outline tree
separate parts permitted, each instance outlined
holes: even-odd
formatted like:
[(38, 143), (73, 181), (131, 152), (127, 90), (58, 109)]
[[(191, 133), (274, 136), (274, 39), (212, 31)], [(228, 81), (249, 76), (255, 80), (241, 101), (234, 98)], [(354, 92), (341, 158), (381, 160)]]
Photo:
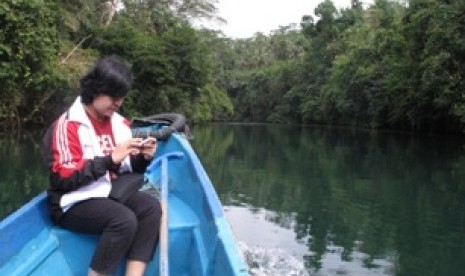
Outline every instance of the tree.
[(139, 116), (164, 112), (176, 112), (183, 113), (192, 121), (205, 121), (232, 113), (232, 104), (224, 91), (215, 86), (213, 75), (213, 64), (209, 50), (202, 42), (196, 31), (186, 24), (174, 27), (160, 35), (156, 35), (149, 31), (138, 27), (129, 19), (122, 17), (111, 26), (102, 30), (93, 46), (97, 50), (104, 55), (116, 54), (131, 62), (135, 80), (132, 92), (128, 95), (128, 99), (125, 105), (125, 114), (133, 116)]
[(463, 66), (464, 56), (463, 36), (465, 32), (463, 28), (465, 17), (462, 12), (465, 7), (461, 1), (411, 1), (404, 19), (404, 35), (410, 38), (409, 42), (411, 67), (416, 69), (412, 71), (408, 100), (409, 109), (407, 114), (412, 128), (433, 131), (438, 129), (453, 130), (459, 127), (458, 121), (465, 123), (463, 108), (465, 104), (463, 94), (464, 84), (462, 80), (465, 75), (465, 71)]
[(302, 30), (308, 41), (305, 58), (303, 75), (301, 80), (307, 84), (300, 108), (304, 122), (330, 122), (336, 119), (338, 115), (332, 95), (332, 93), (322, 93), (322, 87), (327, 81), (330, 69), (335, 56), (342, 51), (339, 36), (343, 32), (337, 22), (338, 13), (334, 5), (330, 0), (326, 0), (318, 5), (313, 13), (320, 18), (316, 23), (310, 15), (303, 18), (302, 26)]
[(216, 17), (216, 6), (217, 0), (148, 0), (144, 1), (128, 0), (124, 0), (125, 13), (140, 26), (145, 26), (149, 28), (153, 28), (158, 34), (161, 34), (180, 23), (191, 23), (193, 19), (197, 19), (202, 18), (211, 19)]
[(54, 2), (45, 2), (41, 0), (19, 0), (17, 1), (8, 1), (0, 3), (0, 25), (2, 25), (2, 32), (0, 36), (0, 96), (1, 100), (0, 107), (0, 120), (15, 125), (19, 125), (33, 121), (38, 122), (44, 120), (43, 116), (47, 101), (51, 98), (56, 96), (67, 87), (65, 79), (58, 67), (57, 57), (60, 43), (57, 28), (59, 20), (59, 15), (55, 13), (57, 6)]

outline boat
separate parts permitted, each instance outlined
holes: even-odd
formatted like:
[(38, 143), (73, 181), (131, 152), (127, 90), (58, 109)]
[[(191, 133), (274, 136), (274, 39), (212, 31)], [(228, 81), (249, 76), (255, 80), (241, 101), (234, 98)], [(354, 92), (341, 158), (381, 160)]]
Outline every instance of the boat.
[[(248, 268), (239, 250), (230, 226), (227, 221), (218, 196), (204, 168), (189, 142), (184, 116), (177, 114), (162, 114), (133, 120), (133, 134), (140, 137), (146, 135), (158, 137), (158, 149), (155, 157), (145, 173), (147, 183), (141, 189), (159, 196), (166, 215), (162, 219), (162, 225), (159, 245), (155, 250), (154, 258), (148, 265), (145, 275), (207, 275), (236, 276), (249, 275)], [(53, 224), (49, 218), (46, 191), (37, 196), (0, 222), (0, 275), (87, 275), (89, 264), (99, 236), (73, 232), (61, 228)], [(125, 259), (118, 267), (117, 275), (124, 275)]]

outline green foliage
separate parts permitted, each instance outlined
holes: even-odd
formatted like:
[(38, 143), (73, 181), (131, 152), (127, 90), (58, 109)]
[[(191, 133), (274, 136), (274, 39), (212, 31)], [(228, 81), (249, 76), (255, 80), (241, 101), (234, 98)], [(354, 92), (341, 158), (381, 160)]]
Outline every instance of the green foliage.
[(97, 57), (105, 55), (118, 55), (131, 64), (136, 81), (123, 110), (127, 116), (140, 116), (163, 112), (181, 112), (194, 121), (228, 120), (356, 125), (365, 127), (405, 129), (412, 131), (463, 131), (465, 122), (465, 66), (465, 15), (465, 4), (460, 1), (441, 1), (415, 0), (408, 3), (384, 0), (377, 0), (370, 7), (363, 7), (360, 1), (352, 1), (352, 7), (338, 10), (331, 0), (322, 1), (314, 11), (314, 16), (303, 15), (300, 30), (295, 25), (283, 26), (267, 35), (259, 33), (250, 38), (233, 40), (216, 31), (192, 29), (191, 18), (214, 18), (216, 9), (214, 0), (178, 1), (124, 1), (125, 8), (115, 16), (110, 26), (104, 27), (101, 23), (101, 12), (96, 1), (85, 0), (59, 1), (21, 0), (0, 3), (0, 22), (3, 27), (0, 37), (0, 120), (3, 124), (41, 123), (54, 116), (75, 92), (79, 76)]
[(78, 41), (89, 34), (93, 32), (93, 30), (101, 24), (101, 17), (99, 5), (102, 1), (98, 0), (64, 0), (60, 1), (57, 1), (57, 6), (55, 11), (60, 18), (59, 25), (57, 26), (61, 37), (73, 41)]
[(190, 118), (194, 121), (208, 121), (225, 119), (229, 118), (233, 113), (234, 109), (231, 101), (226, 92), (213, 85), (206, 85), (202, 90), (200, 95), (198, 99), (194, 102), (188, 114), (190, 114)]
[(132, 0), (124, 0), (125, 13), (136, 25), (145, 29), (150, 29), (161, 35), (172, 28), (192, 21), (192, 19), (211, 19), (216, 18), (215, 14), (217, 10), (215, 5), (218, 0), (163, 0), (165, 1), (153, 0), (138, 1)]
[(297, 120), (295, 110), (293, 110), (294, 104), (298, 101), (292, 88), (298, 84), (297, 73), (300, 69), (298, 63), (290, 61), (275, 63), (274, 65), (261, 70), (252, 71), (245, 74), (236, 74), (235, 86), (230, 86), (229, 90), (234, 96), (234, 100), (236, 120), (245, 121), (255, 121), (284, 122), (288, 120), (294, 121)]
[(56, 117), (76, 94), (78, 79), (99, 56), (110, 55), (117, 55), (132, 65), (136, 82), (133, 90), (128, 97), (124, 112), (127, 116), (143, 116), (161, 112), (183, 112), (191, 121), (201, 121), (219, 119), (229, 116), (233, 110), (231, 102), (224, 91), (215, 85), (212, 56), (210, 50), (202, 43), (197, 32), (188, 23), (189, 18), (198, 17), (211, 18), (216, 10), (211, 0), (204, 0), (180, 2), (176, 1), (125, 1), (126, 8), (114, 17), (110, 26), (103, 26), (101, 20), (101, 12), (98, 1), (82, 0), (45, 2), (38, 0), (31, 1), (9, 1), (0, 3), (0, 22), (3, 27), (0, 37), (0, 122), (4, 124), (47, 123)]
[(412, 68), (416, 68), (412, 76), (412, 80), (409, 96), (415, 101), (408, 113), (411, 121), (416, 127), (421, 128), (435, 129), (439, 127), (451, 129), (461, 126), (457, 123), (458, 119), (463, 123), (463, 115), (459, 110), (464, 104), (464, 100), (461, 95), (464, 88), (463, 78), (465, 71), (462, 65), (465, 60), (463, 41), (465, 16), (462, 12), (465, 6), (461, 1), (454, 1), (450, 3), (416, 1), (412, 1), (404, 20), (405, 36), (412, 37), (409, 44)]
[(57, 55), (59, 47), (59, 40), (56, 25), (58, 21), (58, 16), (55, 12), (57, 7), (54, 2), (47, 2), (40, 0), (20, 1), (3, 1), (0, 5), (0, 25), (2, 25), (2, 31), (0, 35), (0, 96), (1, 100), (0, 109), (0, 121), (18, 124), (42, 120), (40, 113), (45, 111), (46, 101), (56, 94), (66, 86), (65, 78), (58, 68)]
[(232, 113), (232, 105), (224, 91), (216, 87), (213, 83), (213, 70), (211, 58), (208, 49), (202, 44), (198, 35), (190, 26), (184, 24), (170, 29), (160, 35), (139, 28), (130, 20), (126, 18), (120, 18), (114, 25), (101, 31), (93, 47), (104, 55), (118, 55), (132, 63), (132, 71), (135, 77), (134, 88), (125, 104), (125, 113), (129, 116), (139, 116), (164, 112), (175, 112), (184, 113), (191, 121), (202, 121), (218, 119)]
[[(286, 122), (353, 125), (376, 128), (390, 128), (429, 132), (438, 131), (463, 131), (465, 120), (464, 85), (465, 67), (464, 14), (465, 4), (459, 1), (429, 1), (423, 0), (409, 1), (408, 6), (397, 1), (378, 0), (372, 5), (364, 9), (359, 1), (354, 1), (352, 8), (337, 10), (331, 0), (326, 0), (318, 5), (314, 12), (317, 19), (309, 15), (302, 17), (301, 32), (277, 31), (268, 36), (258, 34), (251, 38), (225, 43), (225, 47), (234, 62), (229, 57), (222, 68), (226, 68), (222, 83), (235, 104), (235, 119), (249, 121)], [(295, 64), (292, 78), (283, 64)]]
[(293, 105), (300, 99), (292, 88), (299, 85), (298, 74), (301, 70), (301, 65), (299, 61), (303, 53), (304, 44), (303, 36), (291, 25), (276, 30), (268, 37), (259, 33), (249, 39), (232, 40), (220, 37), (212, 38), (210, 33), (204, 33), (203, 38), (213, 51), (213, 55), (217, 58), (214, 64), (218, 84), (225, 88), (234, 104), (234, 113), (233, 120), (248, 121), (260, 121), (281, 122), (289, 120), (298, 121), (298, 112)]

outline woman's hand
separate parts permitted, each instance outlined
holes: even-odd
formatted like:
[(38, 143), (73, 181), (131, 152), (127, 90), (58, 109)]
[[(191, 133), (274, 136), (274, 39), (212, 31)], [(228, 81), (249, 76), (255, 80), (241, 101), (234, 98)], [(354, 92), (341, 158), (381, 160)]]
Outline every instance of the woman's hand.
[(141, 147), (140, 147), (142, 140), (141, 138), (132, 138), (130, 139), (117, 145), (113, 150), (111, 154), (112, 161), (116, 164), (120, 164), (129, 154), (135, 155), (140, 153)]
[(157, 142), (156, 138), (150, 137), (148, 138), (143, 140), (140, 145), (139, 150), (140, 148), (140, 153), (143, 154), (144, 158), (148, 160), (152, 159), (156, 152), (157, 148)]

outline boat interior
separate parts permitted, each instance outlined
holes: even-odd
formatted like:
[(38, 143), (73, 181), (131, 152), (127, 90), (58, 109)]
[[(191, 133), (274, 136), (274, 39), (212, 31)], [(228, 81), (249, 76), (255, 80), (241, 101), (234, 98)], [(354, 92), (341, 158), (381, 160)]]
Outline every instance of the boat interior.
[[(175, 151), (182, 152), (183, 158), (168, 160), (168, 219), (169, 237), (168, 247), (170, 275), (248, 275), (242, 258), (238, 253), (231, 230), (226, 220), (219, 200), (209, 178), (187, 140), (180, 134), (175, 134), (172, 139), (159, 142), (158, 156)], [(0, 239), (0, 249), (5, 250), (0, 259), (0, 275), (50, 275), (51, 271), (55, 275), (87, 275), (88, 268), (95, 246), (98, 241), (98, 236), (72, 232), (53, 225), (48, 217), (47, 204), (47, 194), (43, 192), (16, 212), (0, 223), (0, 233), (9, 240)], [(150, 185), (159, 188), (161, 177), (161, 168), (158, 166), (146, 174)], [(160, 251), (158, 246), (154, 257), (147, 270), (145, 275), (158, 275)], [(124, 275), (125, 263), (122, 260), (117, 275)]]

